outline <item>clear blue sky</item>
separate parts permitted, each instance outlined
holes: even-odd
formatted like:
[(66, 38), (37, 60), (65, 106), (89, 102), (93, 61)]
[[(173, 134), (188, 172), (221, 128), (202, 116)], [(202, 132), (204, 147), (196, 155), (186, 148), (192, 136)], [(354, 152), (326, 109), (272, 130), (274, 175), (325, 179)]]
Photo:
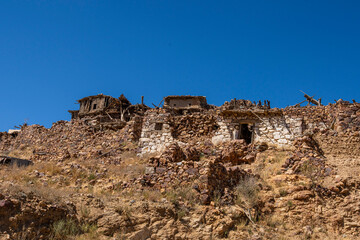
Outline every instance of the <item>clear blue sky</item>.
[(147, 105), (158, 104), (165, 95), (205, 95), (211, 104), (220, 105), (233, 98), (256, 100), (270, 99), (272, 106), (283, 107), (302, 101), (303, 97), (299, 90), (321, 97), (326, 104), (340, 98), (360, 101), (360, 1), (333, 1), (329, 0), (293, 1), (260, 0), (248, 1), (198, 1), (194, 0), (162, 1), (151, 0), (137, 1), (108, 0), (104, 1), (51, 0), (13, 1), (0, 1), (0, 76), (1, 82), (0, 105), (0, 131), (4, 131), (27, 120), (31, 125), (35, 123), (50, 127), (52, 122), (70, 119), (69, 109), (77, 109), (76, 100), (86, 96), (102, 93), (118, 97), (122, 92), (133, 103), (139, 102), (143, 94)]

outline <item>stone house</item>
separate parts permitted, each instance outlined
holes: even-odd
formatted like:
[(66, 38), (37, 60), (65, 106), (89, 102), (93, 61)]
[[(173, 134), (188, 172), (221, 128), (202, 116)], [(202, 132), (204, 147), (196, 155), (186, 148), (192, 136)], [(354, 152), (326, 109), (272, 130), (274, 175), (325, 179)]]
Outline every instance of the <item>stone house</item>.
[(77, 101), (80, 105), (79, 110), (69, 110), (69, 113), (71, 113), (72, 119), (81, 119), (90, 124), (94, 126), (116, 129), (123, 128), (126, 124), (128, 122), (136, 117), (136, 124), (142, 121), (137, 118), (143, 116), (146, 111), (151, 108), (142, 103), (138, 104), (132, 105), (130, 101), (122, 94), (119, 98), (115, 98), (107, 95), (99, 94), (98, 95), (90, 96), (81, 99)]
[(173, 96), (168, 96), (164, 98), (164, 103), (163, 108), (176, 110), (181, 111), (186, 110), (190, 111), (192, 110), (194, 111), (202, 109), (206, 109), (208, 106), (207, 101), (205, 96), (192, 96), (188, 95), (178, 96), (171, 95)]
[(221, 142), (239, 139), (243, 139), (248, 143), (261, 142), (265, 142), (281, 146), (287, 145), (298, 136), (302, 135), (303, 131), (303, 122), (301, 117), (290, 117), (283, 113), (282, 109), (274, 108), (270, 108), (270, 102), (266, 100), (264, 103), (258, 102), (252, 102), (248, 100), (239, 100), (233, 99), (230, 103), (227, 102), (219, 108), (218, 123), (220, 127), (212, 138), (212, 143), (217, 144)]
[(104, 113), (104, 111), (109, 109), (109, 107), (112, 103), (116, 102), (116, 98), (111, 97), (111, 96), (100, 94), (97, 95), (85, 97), (77, 101), (80, 105), (79, 110), (69, 110), (70, 114), (71, 112), (72, 119), (83, 118), (90, 118), (100, 114)]

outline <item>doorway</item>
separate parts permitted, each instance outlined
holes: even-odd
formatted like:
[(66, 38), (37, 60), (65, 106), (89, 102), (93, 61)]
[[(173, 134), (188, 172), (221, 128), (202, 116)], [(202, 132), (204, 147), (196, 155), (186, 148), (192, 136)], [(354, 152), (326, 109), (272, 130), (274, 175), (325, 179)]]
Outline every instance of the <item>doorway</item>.
[(244, 139), (247, 144), (250, 144), (252, 141), (253, 129), (252, 131), (253, 126), (247, 123), (243, 123), (245, 124), (240, 124), (235, 126), (234, 133), (233, 135), (234, 139)]

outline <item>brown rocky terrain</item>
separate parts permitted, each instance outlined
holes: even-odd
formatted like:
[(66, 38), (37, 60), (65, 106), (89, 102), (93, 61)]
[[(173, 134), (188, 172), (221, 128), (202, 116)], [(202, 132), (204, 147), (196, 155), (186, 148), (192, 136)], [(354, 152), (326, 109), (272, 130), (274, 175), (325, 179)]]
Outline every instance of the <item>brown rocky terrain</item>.
[[(288, 114), (302, 114), (308, 116), (305, 120), (309, 123), (318, 121), (325, 122), (328, 128), (312, 130), (297, 139), (288, 147), (279, 147), (264, 143), (247, 144), (242, 140), (234, 140), (215, 145), (209, 140), (215, 127), (214, 118), (207, 118), (197, 114), (192, 117), (180, 116), (172, 127), (183, 142), (170, 144), (161, 154), (140, 154), (139, 146), (132, 136), (133, 130), (128, 126), (122, 129), (97, 129), (79, 120), (57, 122), (49, 129), (36, 125), (24, 125), (19, 133), (0, 133), (0, 154), (31, 160), (35, 163), (27, 167), (0, 165), (0, 239), (199, 239), (360, 239), (360, 160), (359, 113), (357, 105), (340, 105), (340, 107), (328, 106), (301, 108), (290, 108), (283, 110)], [(206, 130), (198, 126), (191, 129), (191, 121), (205, 122)]]

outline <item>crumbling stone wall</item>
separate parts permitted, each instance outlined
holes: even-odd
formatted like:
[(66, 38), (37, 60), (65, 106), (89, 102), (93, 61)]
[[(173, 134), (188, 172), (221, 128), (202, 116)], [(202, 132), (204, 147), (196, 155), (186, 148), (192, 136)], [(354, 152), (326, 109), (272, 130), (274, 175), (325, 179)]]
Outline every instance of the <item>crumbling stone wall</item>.
[(0, 132), (0, 151), (8, 151), (8, 149), (10, 149), (13, 142), (18, 134), (18, 132), (9, 134), (10, 133), (4, 132)]
[(143, 122), (141, 136), (139, 140), (139, 144), (142, 150), (142, 153), (150, 153), (161, 152), (172, 143), (174, 142), (171, 131), (170, 122), (170, 113), (168, 113), (163, 109), (153, 109), (147, 111), (144, 117)]
[(128, 123), (127, 125), (129, 126), (128, 134), (129, 134), (131, 140), (134, 141), (139, 141), (139, 140), (141, 136), (143, 120), (143, 118), (139, 116), (134, 116)]
[(190, 114), (176, 116), (172, 116), (170, 119), (171, 123), (172, 135), (177, 140), (185, 142), (189, 141), (191, 138), (205, 136), (212, 137), (217, 129), (219, 128), (216, 117), (214, 115), (207, 113), (194, 113)]
[[(289, 107), (284, 109), (258, 110), (253, 110), (249, 109), (234, 111), (226, 111), (217, 119), (219, 127), (212, 139), (213, 143), (215, 144), (233, 139), (234, 124), (238, 124), (242, 122), (252, 123), (254, 127), (253, 138), (253, 142), (265, 142), (280, 146), (284, 146), (291, 145), (292, 141), (306, 134), (312, 134), (319, 131), (334, 130), (336, 134), (341, 133), (349, 134), (352, 132), (356, 132), (360, 131), (360, 103), (351, 103), (340, 100), (335, 104), (330, 104), (326, 106)], [(340, 141), (330, 140), (334, 137), (323, 135), (324, 142), (338, 144), (339, 147), (334, 146), (328, 150), (332, 152), (334, 148), (338, 149), (342, 148), (340, 142), (344, 144), (354, 144), (354, 149), (356, 148), (357, 140), (348, 140), (351, 139), (356, 139), (356, 137), (346, 135), (345, 139)]]
[(256, 122), (254, 129), (254, 142), (265, 142), (281, 146), (290, 145), (293, 140), (302, 135), (303, 131), (303, 118), (294, 118), (287, 116), (277, 116), (270, 118), (264, 118), (263, 121)]
[(321, 148), (326, 155), (338, 156), (347, 157), (360, 157), (360, 132), (355, 132), (351, 134), (345, 133), (337, 133), (333, 131), (327, 131), (325, 132), (317, 132), (314, 136), (314, 138)]
[(294, 116), (296, 117), (286, 116), (282, 115), (281, 111), (277, 110), (275, 112), (263, 111), (256, 113), (252, 111), (239, 111), (231, 113), (218, 117), (218, 122), (219, 128), (212, 139), (212, 140), (215, 145), (223, 142), (229, 141), (233, 139), (233, 133), (236, 125), (243, 124), (245, 123), (251, 125), (253, 129), (253, 142), (265, 142), (281, 146), (288, 145), (297, 137), (301, 136), (303, 132), (303, 119), (300, 117)]

